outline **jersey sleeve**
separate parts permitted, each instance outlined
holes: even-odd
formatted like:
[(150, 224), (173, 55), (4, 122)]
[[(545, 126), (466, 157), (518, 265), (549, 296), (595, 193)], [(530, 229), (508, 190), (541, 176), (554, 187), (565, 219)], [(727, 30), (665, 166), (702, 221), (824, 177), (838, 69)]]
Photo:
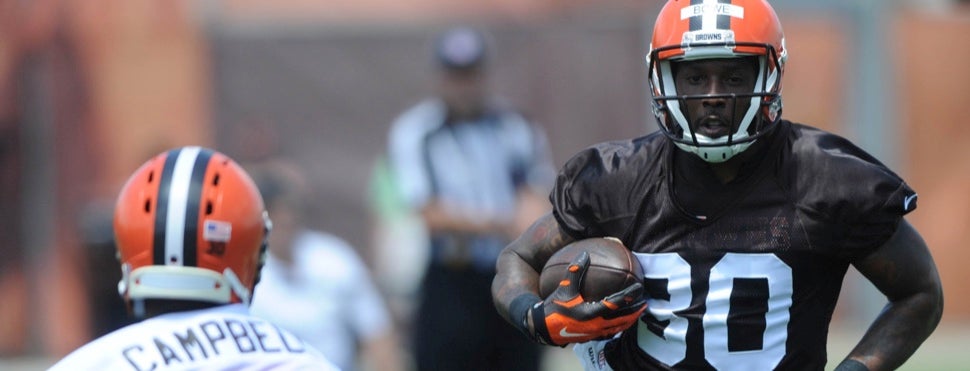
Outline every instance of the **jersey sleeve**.
[(589, 187), (586, 181), (589, 177), (595, 175), (598, 171), (595, 159), (599, 155), (595, 149), (590, 148), (576, 155), (565, 164), (558, 175), (553, 189), (550, 194), (550, 201), (553, 207), (553, 215), (557, 220), (562, 230), (575, 239), (581, 239), (586, 236), (595, 234), (594, 227), (595, 217), (590, 207), (584, 204), (585, 195)]
[(800, 172), (799, 182), (804, 184), (803, 206), (826, 221), (812, 220), (810, 224), (824, 223), (826, 228), (835, 232), (829, 234), (830, 240), (815, 245), (834, 248), (835, 255), (851, 261), (863, 257), (885, 243), (895, 232), (903, 216), (916, 208), (916, 193), (896, 174), (869, 154), (842, 138), (832, 136), (820, 139), (810, 162), (805, 161), (799, 166), (810, 170)]
[(550, 197), (554, 215), (562, 230), (574, 238), (579, 239), (600, 236), (618, 236), (628, 226), (624, 223), (634, 217), (642, 196), (648, 192), (641, 188), (643, 177), (652, 172), (652, 168), (644, 162), (643, 151), (638, 151), (631, 141), (622, 141), (598, 144), (582, 151), (575, 155), (563, 166), (558, 175)]

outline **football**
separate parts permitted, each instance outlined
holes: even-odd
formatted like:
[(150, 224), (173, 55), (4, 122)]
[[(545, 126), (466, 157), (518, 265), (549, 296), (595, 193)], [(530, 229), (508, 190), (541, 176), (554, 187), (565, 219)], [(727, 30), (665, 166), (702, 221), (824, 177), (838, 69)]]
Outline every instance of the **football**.
[(546, 263), (540, 274), (540, 295), (544, 298), (548, 298), (566, 276), (568, 265), (583, 251), (588, 251), (590, 258), (590, 263), (580, 288), (580, 292), (586, 301), (597, 301), (624, 289), (635, 282), (641, 282), (643, 275), (640, 263), (630, 250), (617, 238), (606, 237), (580, 240), (567, 245), (553, 255)]

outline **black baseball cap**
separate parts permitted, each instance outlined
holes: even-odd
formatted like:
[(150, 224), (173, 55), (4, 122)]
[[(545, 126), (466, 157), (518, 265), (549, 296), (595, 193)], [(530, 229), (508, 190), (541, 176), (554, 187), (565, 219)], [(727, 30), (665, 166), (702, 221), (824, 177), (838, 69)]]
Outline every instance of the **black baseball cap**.
[(486, 57), (487, 51), (486, 41), (484, 35), (480, 32), (470, 27), (457, 27), (448, 30), (440, 35), (435, 42), (435, 54), (437, 61), (442, 68), (453, 70), (469, 70), (474, 69), (482, 65)]

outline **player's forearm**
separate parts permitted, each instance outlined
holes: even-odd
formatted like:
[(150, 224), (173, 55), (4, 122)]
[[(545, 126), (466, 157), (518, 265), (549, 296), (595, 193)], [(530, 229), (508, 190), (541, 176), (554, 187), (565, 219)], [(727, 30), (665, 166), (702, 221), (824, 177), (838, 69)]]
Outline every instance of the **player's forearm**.
[[(498, 259), (496, 275), (493, 281), (492, 290), (493, 300), (496, 308), (502, 317), (517, 325), (521, 318), (510, 318), (510, 310), (515, 302), (516, 312), (521, 312), (522, 304), (528, 302), (529, 298), (538, 299), (539, 272), (550, 256), (573, 240), (561, 231), (555, 218), (549, 213), (534, 222), (526, 231), (503, 250)], [(517, 316), (525, 313), (516, 313)]]
[(941, 292), (930, 291), (919, 293), (905, 299), (890, 303), (872, 324), (863, 337), (847, 358), (862, 363), (871, 371), (896, 369), (906, 361), (932, 332), (938, 324), (942, 314), (943, 301)]
[(517, 319), (510, 319), (510, 308), (514, 300), (520, 296), (529, 294), (538, 296), (539, 273), (510, 248), (506, 248), (499, 257), (497, 263), (497, 271), (492, 286), (492, 294), (495, 307), (501, 316), (511, 323)]
[(919, 234), (906, 220), (902, 220), (897, 230), (888, 241), (864, 258), (852, 264), (889, 298), (890, 302), (866, 333), (848, 358), (863, 363), (870, 371), (895, 369), (908, 359), (936, 327), (942, 315), (943, 305), (942, 287), (936, 267), (925, 243)]

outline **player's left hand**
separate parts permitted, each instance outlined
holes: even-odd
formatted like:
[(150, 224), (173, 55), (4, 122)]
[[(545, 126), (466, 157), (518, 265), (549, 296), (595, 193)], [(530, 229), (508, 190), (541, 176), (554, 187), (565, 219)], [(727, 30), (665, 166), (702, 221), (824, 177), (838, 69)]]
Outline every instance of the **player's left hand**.
[(586, 301), (580, 293), (580, 288), (590, 263), (589, 253), (583, 252), (571, 262), (563, 281), (549, 297), (533, 306), (531, 312), (536, 340), (543, 343), (564, 346), (570, 343), (579, 343), (592, 340), (608, 338), (628, 328), (635, 323), (646, 308), (642, 284), (635, 283), (598, 301)]

